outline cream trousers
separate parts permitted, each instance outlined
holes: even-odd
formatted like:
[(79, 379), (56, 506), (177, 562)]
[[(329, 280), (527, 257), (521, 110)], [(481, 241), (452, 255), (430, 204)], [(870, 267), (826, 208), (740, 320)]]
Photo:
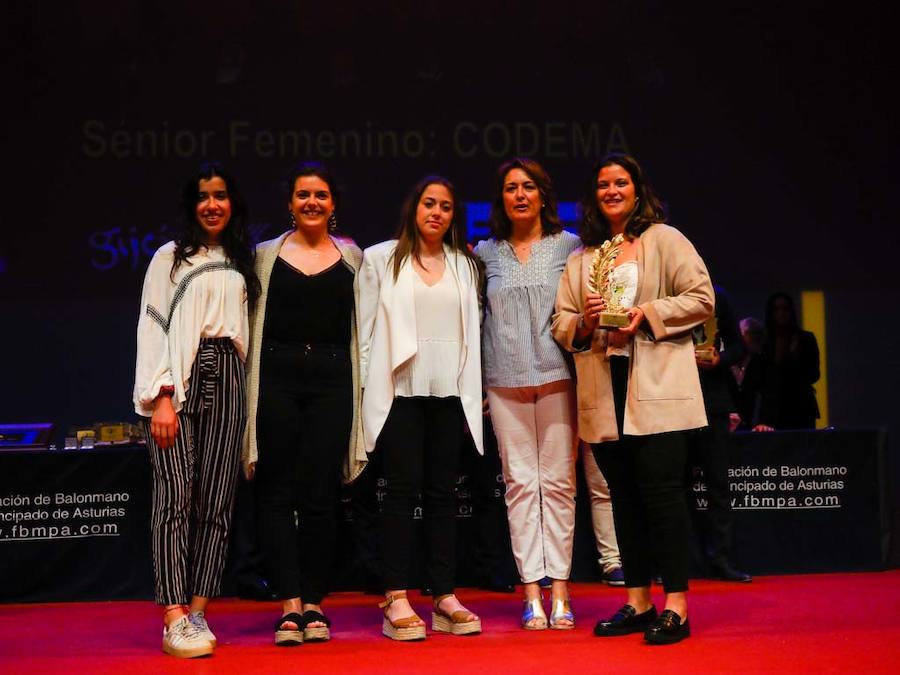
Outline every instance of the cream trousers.
[(575, 516), (575, 471), (576, 451), (574, 387), (572, 381), (562, 380), (535, 387), (502, 388), (493, 386), (487, 390), (492, 422), (498, 444), (506, 487), (505, 496), (512, 548), (521, 579), (524, 583), (536, 582), (546, 576), (552, 579), (568, 579), (571, 567)]

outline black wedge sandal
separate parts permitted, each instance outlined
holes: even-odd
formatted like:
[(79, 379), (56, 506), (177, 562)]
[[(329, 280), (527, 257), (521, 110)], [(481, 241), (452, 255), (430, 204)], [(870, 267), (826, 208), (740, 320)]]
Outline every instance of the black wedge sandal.
[[(304, 640), (304, 617), (294, 611), (281, 617), (275, 624), (275, 645), (288, 647), (302, 645)], [(283, 627), (287, 623), (294, 623), (298, 628), (292, 629)]]
[[(330, 629), (331, 623), (330, 619), (320, 612), (313, 610), (308, 610), (303, 612), (302, 618), (303, 622), (303, 636), (305, 641), (312, 642), (323, 642), (330, 640)], [(309, 626), (310, 623), (317, 623), (315, 622), (324, 623), (324, 626)]]

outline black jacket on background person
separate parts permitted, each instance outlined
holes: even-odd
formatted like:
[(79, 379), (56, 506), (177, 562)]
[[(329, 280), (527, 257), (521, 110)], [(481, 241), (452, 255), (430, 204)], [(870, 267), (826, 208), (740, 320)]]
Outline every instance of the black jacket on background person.
[(776, 363), (770, 345), (764, 350), (761, 362), (760, 403), (759, 421), (777, 429), (813, 429), (820, 414), (813, 385), (820, 377), (819, 349), (815, 335), (809, 331), (797, 330), (790, 339), (790, 343), (781, 363)]

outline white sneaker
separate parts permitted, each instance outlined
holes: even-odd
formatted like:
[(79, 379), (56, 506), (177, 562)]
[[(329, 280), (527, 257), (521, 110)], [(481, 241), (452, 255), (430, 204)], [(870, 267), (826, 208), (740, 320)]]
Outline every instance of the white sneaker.
[(213, 646), (211, 642), (200, 634), (186, 615), (164, 628), (163, 636), (163, 652), (181, 658), (192, 658), (213, 655)]
[(211, 643), (214, 648), (217, 646), (216, 636), (211, 631), (205, 618), (205, 613), (201, 611), (195, 613), (193, 612), (189, 614), (189, 620), (199, 635)]

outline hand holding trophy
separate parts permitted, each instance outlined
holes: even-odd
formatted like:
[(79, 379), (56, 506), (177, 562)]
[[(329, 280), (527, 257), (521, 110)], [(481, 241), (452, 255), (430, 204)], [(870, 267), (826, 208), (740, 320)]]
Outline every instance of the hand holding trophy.
[(610, 273), (614, 266), (615, 261), (620, 252), (620, 247), (624, 240), (622, 234), (617, 234), (611, 240), (607, 240), (595, 250), (591, 261), (589, 275), (587, 282), (589, 290), (602, 296), (606, 304), (606, 308), (599, 314), (599, 327), (609, 329), (622, 328), (630, 325), (630, 319), (625, 308), (620, 304), (624, 288), (623, 284), (614, 284), (610, 282)]
[(695, 356), (698, 363), (715, 365), (719, 356), (718, 345), (718, 327), (716, 315), (713, 313), (707, 321), (693, 329), (692, 333), (692, 337), (694, 344)]

